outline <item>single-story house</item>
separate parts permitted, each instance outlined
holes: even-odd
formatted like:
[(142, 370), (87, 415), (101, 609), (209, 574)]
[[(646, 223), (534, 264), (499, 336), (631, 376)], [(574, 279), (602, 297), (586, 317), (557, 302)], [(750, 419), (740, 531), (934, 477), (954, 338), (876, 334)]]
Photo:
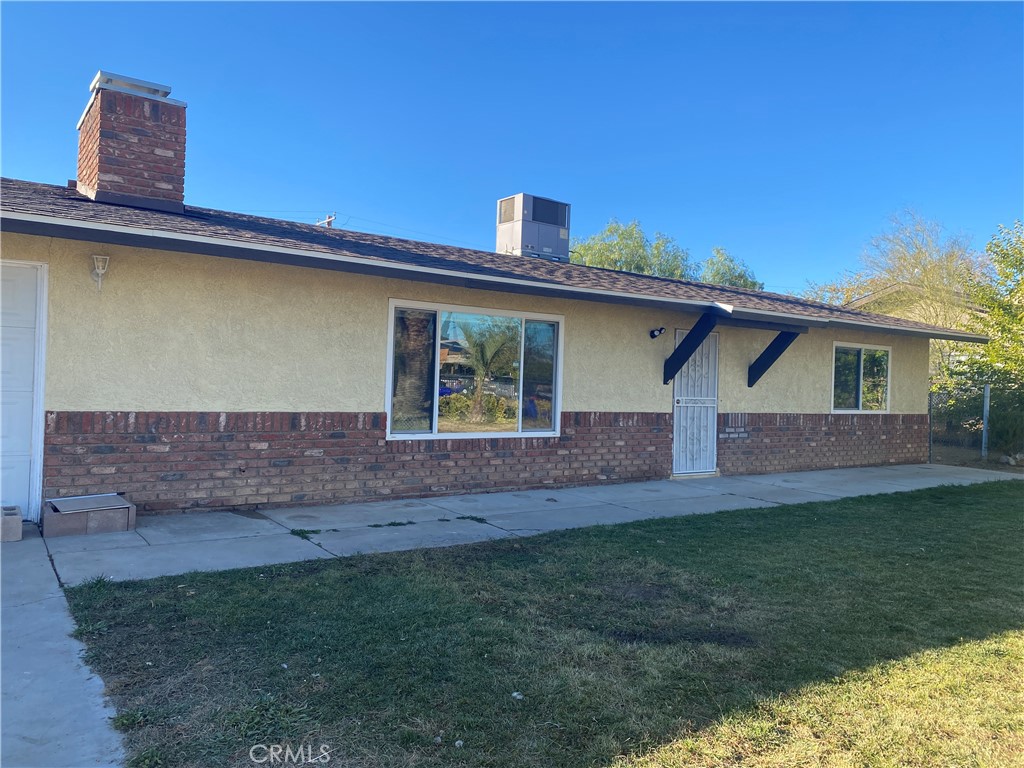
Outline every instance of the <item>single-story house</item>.
[(737, 474), (926, 461), (929, 338), (984, 342), (984, 337), (782, 295), (568, 264), (569, 206), (521, 194), (498, 203), (498, 252), (485, 252), (184, 205), (186, 104), (169, 97), (170, 88), (100, 72), (81, 120), (77, 180), (64, 187), (11, 179), (2, 180), (3, 504), (19, 504), (33, 520), (47, 497), (123, 491), (141, 512), (248, 508), (642, 480), (698, 473)]

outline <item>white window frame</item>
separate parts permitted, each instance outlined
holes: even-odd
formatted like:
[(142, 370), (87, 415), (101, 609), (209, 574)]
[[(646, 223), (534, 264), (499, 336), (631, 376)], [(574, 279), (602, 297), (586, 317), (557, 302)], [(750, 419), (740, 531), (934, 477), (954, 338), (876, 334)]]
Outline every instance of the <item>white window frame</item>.
[[(834, 341), (831, 363), (831, 385), (829, 394), (831, 413), (842, 414), (886, 414), (890, 412), (892, 396), (892, 379), (893, 357), (892, 347), (890, 346)], [(886, 407), (882, 409), (843, 409), (835, 408), (835, 372), (836, 352), (838, 348), (882, 350), (886, 351), (888, 355), (886, 390)], [(858, 373), (858, 402), (862, 402), (863, 372), (864, 358), (863, 353), (860, 358), (860, 367)]]
[[(564, 350), (564, 316), (531, 312), (408, 300), (390, 298), (388, 315), (386, 375), (385, 391), (387, 422), (386, 440), (437, 440), (462, 439), (559, 437), (562, 405), (562, 381)], [(539, 431), (442, 433), (437, 431), (439, 400), (437, 396), (440, 367), (440, 315), (444, 312), (453, 312), (518, 318), (522, 321), (519, 359), (520, 363), (518, 392), (522, 398), (523, 356), (525, 341), (525, 321), (532, 320), (555, 323), (557, 327), (557, 343), (555, 353), (555, 377), (552, 401), (553, 430)], [(393, 382), (395, 313), (397, 309), (417, 309), (437, 312), (435, 340), (435, 366), (433, 432), (392, 434), (392, 396)], [(517, 415), (517, 431), (522, 429), (522, 404), (520, 402)]]

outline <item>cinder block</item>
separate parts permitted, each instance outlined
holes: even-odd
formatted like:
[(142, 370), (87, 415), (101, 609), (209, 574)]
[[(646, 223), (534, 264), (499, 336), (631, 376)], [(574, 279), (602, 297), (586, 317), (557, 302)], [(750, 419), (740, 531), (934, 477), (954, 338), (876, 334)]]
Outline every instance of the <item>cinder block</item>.
[(128, 508), (120, 508), (100, 510), (93, 510), (86, 513), (87, 520), (86, 533), (88, 534), (118, 532), (128, 530)]
[(70, 535), (83, 535), (87, 533), (88, 515), (82, 512), (64, 513), (56, 512), (48, 501), (44, 508), (43, 521), (43, 537), (54, 537)]
[(11, 541), (20, 541), (22, 538), (22, 511), (20, 507), (16, 506), (4, 506), (2, 509), (2, 531), (0, 531), (0, 541), (6, 542)]

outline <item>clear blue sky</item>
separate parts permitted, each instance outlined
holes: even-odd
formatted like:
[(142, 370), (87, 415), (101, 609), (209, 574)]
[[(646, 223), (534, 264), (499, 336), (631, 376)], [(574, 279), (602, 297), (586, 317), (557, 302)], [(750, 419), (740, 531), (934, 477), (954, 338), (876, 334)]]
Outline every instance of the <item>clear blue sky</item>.
[(803, 4), (548, 4), (4, 3), (0, 8), (2, 27), (2, 174), (60, 185), (76, 175), (76, 131), (91, 78), (99, 68), (167, 84), (188, 104), (186, 203), (309, 221), (334, 210), (345, 227), (493, 250), (495, 199), (524, 190), (573, 204), (573, 236), (588, 236), (616, 217), (672, 236), (698, 259), (719, 244), (746, 261), (771, 290), (795, 291), (854, 266), (870, 237), (885, 229), (890, 216), (908, 207), (983, 246), (998, 226), (1024, 216), (1024, 7), (1021, 3)]

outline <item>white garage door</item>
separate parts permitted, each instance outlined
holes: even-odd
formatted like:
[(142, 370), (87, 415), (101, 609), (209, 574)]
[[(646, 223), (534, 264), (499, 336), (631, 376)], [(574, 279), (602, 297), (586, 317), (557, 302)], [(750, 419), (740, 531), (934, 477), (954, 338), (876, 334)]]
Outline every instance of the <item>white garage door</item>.
[(2, 289), (0, 296), (0, 503), (21, 506), (25, 518), (38, 519), (41, 485), (41, 453), (38, 443), (42, 438), (40, 404), (36, 384), (40, 379), (41, 362), (38, 351), (37, 334), (42, 332), (39, 321), (42, 296), (43, 267), (39, 265), (26, 265), (3, 262), (0, 266)]

